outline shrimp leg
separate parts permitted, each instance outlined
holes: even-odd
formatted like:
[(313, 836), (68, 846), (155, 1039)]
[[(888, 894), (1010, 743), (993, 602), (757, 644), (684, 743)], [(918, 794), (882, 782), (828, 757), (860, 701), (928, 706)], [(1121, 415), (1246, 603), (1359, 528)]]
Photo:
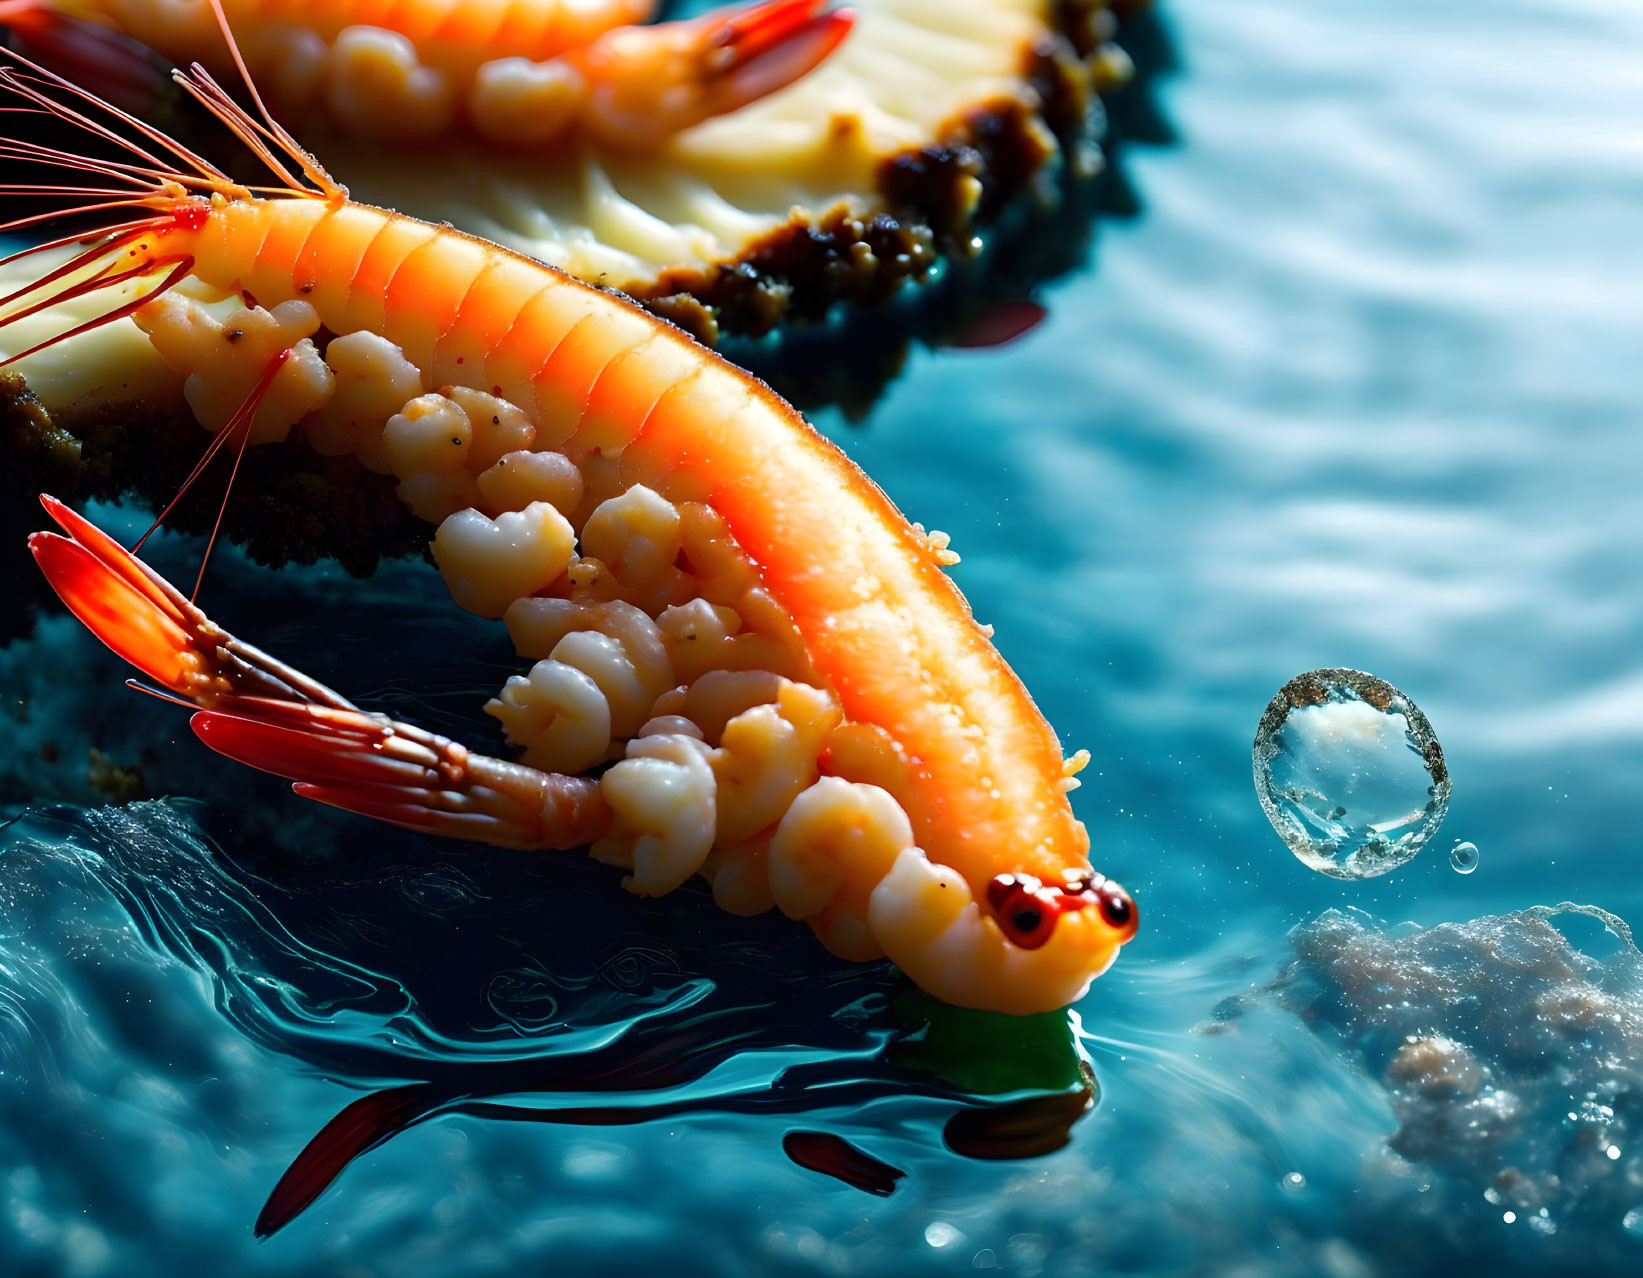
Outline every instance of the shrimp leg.
[(91, 523), (48, 495), (41, 503), (68, 536), (43, 531), (30, 537), (30, 550), (61, 599), (107, 646), (179, 698), (200, 707), (190, 724), (204, 743), (228, 757), (293, 780), (298, 793), (341, 808), (433, 834), (516, 848), (565, 849), (590, 844), (607, 833), (612, 819), (595, 780), (547, 772), (469, 751), (458, 743), (402, 721), (361, 711), (338, 693), (221, 629), (175, 587)]

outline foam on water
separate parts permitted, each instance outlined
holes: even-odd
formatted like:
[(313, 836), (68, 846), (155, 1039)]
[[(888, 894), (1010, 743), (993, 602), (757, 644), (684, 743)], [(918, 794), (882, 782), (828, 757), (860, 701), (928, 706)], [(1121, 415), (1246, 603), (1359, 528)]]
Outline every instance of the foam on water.
[[(1291, 936), (1297, 956), (1274, 983), (1279, 1001), (1319, 1032), (1334, 1035), (1359, 1068), (1386, 1088), (1398, 1125), (1387, 1146), (1438, 1180), (1440, 1206), (1457, 1241), (1479, 1230), (1483, 1247), (1514, 1246), (1502, 1226), (1514, 1225), (1540, 1242), (1534, 1253), (1542, 1262), (1596, 1268), (1637, 1262), (1636, 1241), (1624, 1221), (1643, 1206), (1643, 961), (1624, 922), (1595, 907), (1566, 904), (1394, 933), (1341, 911), (1329, 911)], [(1593, 948), (1608, 932), (1608, 957), (1595, 957), (1572, 944), (1562, 927), (1593, 922), (1582, 942)]]

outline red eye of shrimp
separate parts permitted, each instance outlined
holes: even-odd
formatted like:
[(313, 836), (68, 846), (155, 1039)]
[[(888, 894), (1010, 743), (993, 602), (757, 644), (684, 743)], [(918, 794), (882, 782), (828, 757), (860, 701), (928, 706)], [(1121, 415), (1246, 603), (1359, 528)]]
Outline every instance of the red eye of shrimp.
[(1133, 900), (1118, 884), (1106, 881), (1098, 891), (1097, 896), (1102, 915), (1110, 925), (1124, 932), (1126, 939), (1133, 935), (1139, 923)]
[(1104, 921), (1112, 928), (1120, 932), (1123, 940), (1133, 938), (1138, 926), (1138, 918), (1134, 900), (1124, 888), (1096, 871), (1069, 877), (1064, 887), (1065, 899), (1078, 904), (1061, 906), (1064, 908), (1080, 908), (1083, 904), (1092, 903), (1097, 906)]
[(1008, 939), (1020, 949), (1039, 949), (1050, 939), (1062, 908), (1051, 891), (1044, 888), (1037, 879), (1027, 875), (1001, 874), (989, 882), (987, 895), (996, 920)]
[(1051, 939), (1060, 915), (1094, 905), (1107, 926), (1120, 934), (1120, 942), (1133, 938), (1139, 923), (1133, 899), (1120, 885), (1095, 872), (1070, 877), (1063, 885), (1048, 888), (1028, 874), (1000, 874), (989, 883), (987, 895), (997, 923), (1006, 936), (1018, 949), (1039, 949)]

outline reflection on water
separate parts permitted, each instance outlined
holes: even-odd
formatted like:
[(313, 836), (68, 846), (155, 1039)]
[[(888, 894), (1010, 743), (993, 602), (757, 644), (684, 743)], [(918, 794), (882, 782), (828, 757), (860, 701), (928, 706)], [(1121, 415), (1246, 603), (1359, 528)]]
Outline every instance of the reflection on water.
[[(946, 1007), (897, 980), (881, 965), (858, 969), (826, 957), (810, 937), (779, 918), (761, 920), (733, 939), (715, 935), (721, 918), (706, 896), (646, 904), (577, 881), (560, 859), (477, 854), (452, 865), (438, 848), (354, 864), (343, 881), (333, 871), (268, 877), (217, 848), (194, 824), (217, 819), (208, 808), (141, 803), (105, 810), (67, 809), (23, 816), (6, 829), (7, 868), (20, 873), (69, 860), (119, 904), (144, 942), (210, 980), (217, 1008), (248, 1038), (341, 1080), (412, 1079), (355, 1100), (323, 1126), (276, 1185), (256, 1222), (259, 1236), (281, 1228), (319, 1196), (354, 1158), (415, 1125), (444, 1114), (583, 1127), (625, 1126), (699, 1114), (840, 1117), (848, 1126), (879, 1104), (933, 1103), (949, 1149), (978, 1159), (1024, 1158), (1059, 1148), (1094, 1101), (1095, 1085), (1066, 1013), (1020, 1018)], [(793, 1161), (873, 1193), (904, 1175), (832, 1133), (813, 1133), (783, 1143)]]
[[(910, 991), (892, 1001), (899, 1013), (886, 1053), (862, 1059), (850, 1054), (787, 1065), (764, 1087), (688, 1092), (732, 1059), (745, 1068), (747, 1053), (791, 1051), (808, 1037), (809, 1020), (770, 1031), (769, 1006), (731, 1008), (651, 1021), (621, 1032), (610, 1045), (585, 1052), (472, 1067), (445, 1081), (403, 1085), (355, 1101), (327, 1124), (280, 1179), (255, 1223), (259, 1237), (282, 1227), (321, 1194), (352, 1159), (417, 1123), (449, 1111), (481, 1118), (590, 1127), (622, 1126), (703, 1113), (784, 1116), (827, 1111), (856, 1115), (878, 1102), (919, 1096), (975, 1102), (992, 1090), (1034, 1093), (991, 1104), (970, 1103), (950, 1115), (941, 1131), (948, 1149), (976, 1159), (1026, 1159), (1060, 1149), (1096, 1099), (1096, 1082), (1087, 1062), (1080, 1060), (1065, 1012), (1018, 1019), (978, 1012), (986, 1021), (943, 1046), (955, 1010)], [(905, 1175), (832, 1132), (790, 1131), (783, 1137), (782, 1150), (797, 1164), (878, 1196), (887, 1196)], [(563, 1105), (484, 1102), (481, 1097), (550, 1091), (558, 1100), (590, 1093), (642, 1093), (671, 1092), (670, 1099)], [(991, 1074), (991, 1085), (968, 1097), (953, 1084)], [(878, 1036), (870, 1020), (856, 1028), (866, 1040)], [(1075, 1087), (1050, 1091), (1070, 1073)]]

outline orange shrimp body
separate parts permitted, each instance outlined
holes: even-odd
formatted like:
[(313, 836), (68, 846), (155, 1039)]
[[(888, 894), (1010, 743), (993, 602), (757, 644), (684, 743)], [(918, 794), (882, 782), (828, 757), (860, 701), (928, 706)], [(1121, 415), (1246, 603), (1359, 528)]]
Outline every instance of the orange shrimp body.
[[(300, 27), (329, 42), (350, 25), (393, 30), (429, 52), (430, 64), (472, 72), (485, 62), (507, 54), (541, 60), (584, 46), (616, 27), (646, 21), (655, 12), (655, 0), (603, 0), (595, 5), (557, 0), (327, 0), (223, 0), (222, 7), (243, 46), (255, 47), (284, 28)], [(105, 17), (154, 48), (172, 47), (189, 52), (189, 61), (221, 61), (224, 48), (212, 11), (204, 0), (59, 0), (64, 12)]]
[[(875, 485), (766, 386), (622, 299), (462, 233), (352, 202), (281, 136), (323, 188), (270, 198), (218, 181), (208, 195), (155, 191), (148, 216), (100, 240), (41, 282), (58, 300), (126, 279), (162, 282), (112, 314), (132, 314), (220, 444), (303, 431), (314, 446), (396, 475), (412, 511), (438, 526), (432, 554), (459, 604), (505, 622), (519, 652), (536, 663), (487, 706), (524, 754), (517, 764), (486, 758), (414, 727), (373, 716), (215, 627), (197, 607), (78, 517), (51, 507), (71, 537), (38, 534), (34, 551), (60, 594), (108, 642), (165, 687), (202, 707), (195, 729), (213, 749), (297, 780), (300, 793), (417, 828), (517, 847), (591, 846), (640, 893), (657, 895), (700, 873), (726, 909), (748, 914), (775, 904), (847, 958), (889, 957), (929, 992), (955, 1003), (1015, 1012), (1043, 1011), (1075, 1000), (1136, 930), (1130, 898), (1089, 868), (1087, 836), (1066, 799), (1077, 769), (946, 573), (945, 539), (910, 525)], [(219, 316), (198, 299), (210, 293), (242, 308)]]
[[(837, 46), (852, 26), (849, 12), (822, 12), (825, 0), (771, 0), (690, 20), (638, 27), (655, 9), (651, 0), (603, 0), (595, 5), (546, 0), (346, 0), (320, 4), (298, 0), (221, 0), (221, 8), (243, 41), (247, 65), (282, 111), (294, 119), (319, 109), (342, 131), (370, 139), (425, 142), (465, 129), (507, 149), (540, 146), (579, 130), (618, 147), (651, 146), (708, 117), (734, 110), (805, 75)], [(220, 74), (231, 72), (210, 0), (0, 0), (0, 20), (30, 32), (86, 21), (115, 28), (181, 66), (200, 62)]]

